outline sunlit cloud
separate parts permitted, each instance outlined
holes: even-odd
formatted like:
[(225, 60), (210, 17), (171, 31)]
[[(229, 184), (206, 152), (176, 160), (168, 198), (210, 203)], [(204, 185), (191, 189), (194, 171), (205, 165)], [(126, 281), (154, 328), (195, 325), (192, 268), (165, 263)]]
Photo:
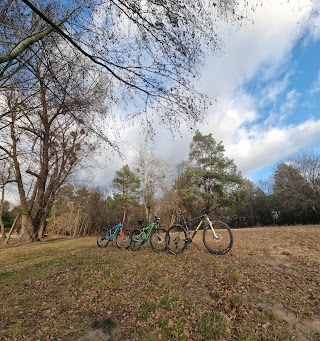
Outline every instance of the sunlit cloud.
[[(299, 1), (300, 7), (291, 3), (269, 0), (253, 14), (254, 25), (249, 24), (239, 30), (224, 25), (220, 30), (219, 34), (224, 43), (224, 53), (218, 56), (209, 56), (197, 87), (216, 100), (209, 109), (204, 121), (191, 129), (182, 124), (179, 131), (173, 134), (166, 127), (159, 125), (155, 119), (154, 127), (157, 133), (155, 137), (156, 148), (155, 153), (169, 158), (175, 163), (188, 159), (189, 148), (194, 131), (198, 128), (203, 135), (211, 133), (216, 140), (223, 143), (227, 156), (233, 159), (243, 175), (250, 178), (258, 171), (304, 148), (312, 148), (320, 144), (320, 112), (313, 111), (320, 107), (315, 105), (308, 106), (306, 102), (303, 111), (299, 105), (305, 100), (305, 94), (295, 83), (295, 74), (304, 66), (291, 63), (295, 56), (295, 49), (298, 43), (302, 44), (307, 50), (309, 42), (318, 39), (318, 30), (310, 30), (311, 22), (307, 20), (310, 1)], [(97, 177), (105, 180), (113, 178), (115, 170), (119, 169), (126, 163), (133, 164), (138, 146), (143, 143), (144, 137), (141, 129), (138, 125), (122, 127), (121, 139), (127, 142), (124, 149), (125, 161), (115, 157), (106, 171)], [(320, 72), (314, 79), (309, 81), (305, 91), (312, 92), (316, 95), (320, 90)], [(313, 17), (313, 23), (318, 22), (319, 17)], [(301, 43), (301, 37), (311, 36)], [(253, 86), (247, 86), (253, 81)]]

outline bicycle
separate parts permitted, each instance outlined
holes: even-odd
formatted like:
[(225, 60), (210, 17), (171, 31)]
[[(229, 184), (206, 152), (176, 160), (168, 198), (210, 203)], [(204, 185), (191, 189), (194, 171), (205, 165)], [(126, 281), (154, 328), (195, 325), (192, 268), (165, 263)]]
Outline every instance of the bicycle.
[[(167, 230), (166, 241), (167, 248), (170, 253), (177, 254), (183, 252), (192, 242), (195, 236), (204, 222), (207, 223), (203, 230), (203, 242), (206, 248), (211, 254), (222, 255), (230, 251), (233, 245), (233, 236), (230, 227), (226, 224), (220, 221), (212, 221), (208, 218), (210, 212), (206, 212), (199, 217), (185, 222), (182, 212), (183, 223), (178, 223), (173, 225)], [(198, 220), (200, 220), (194, 231), (189, 231), (189, 225)]]
[(138, 222), (141, 226), (141, 231), (140, 229), (136, 229), (131, 232), (131, 237), (130, 250), (137, 251), (142, 245), (146, 243), (149, 238), (150, 246), (154, 251), (159, 252), (166, 250), (166, 236), (167, 230), (159, 226), (160, 219), (155, 216), (153, 222), (149, 225), (147, 227), (143, 227), (143, 219)]
[(97, 245), (100, 247), (106, 247), (109, 243), (111, 241), (115, 240), (117, 247), (121, 249), (127, 249), (130, 247), (131, 239), (131, 234), (129, 230), (124, 228), (123, 229), (123, 224), (118, 220), (117, 219), (117, 223), (118, 224), (113, 227), (106, 228), (102, 228), (99, 232), (97, 238)]

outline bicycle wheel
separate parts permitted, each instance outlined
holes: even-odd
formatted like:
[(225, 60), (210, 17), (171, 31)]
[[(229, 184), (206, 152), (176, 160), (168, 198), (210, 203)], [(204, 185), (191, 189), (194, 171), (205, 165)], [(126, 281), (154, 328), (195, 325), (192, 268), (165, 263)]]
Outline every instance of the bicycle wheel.
[(203, 241), (205, 246), (209, 252), (213, 254), (220, 255), (225, 254), (230, 251), (233, 245), (233, 236), (231, 230), (228, 225), (222, 222), (218, 221), (213, 221), (212, 225), (214, 229), (214, 233), (209, 225), (206, 226), (203, 232)]
[(118, 248), (123, 249), (127, 249), (130, 247), (131, 237), (131, 232), (128, 230), (124, 228), (119, 228), (121, 229), (117, 232), (116, 239), (116, 244)]
[(176, 254), (180, 253), (184, 251), (188, 244), (188, 235), (187, 230), (183, 226), (179, 224), (176, 224), (172, 226), (167, 230), (166, 239), (166, 243), (168, 251), (174, 254)]
[(130, 249), (133, 251), (136, 251), (141, 247), (142, 243), (142, 235), (140, 230), (138, 229), (134, 230), (131, 233)]
[(99, 231), (97, 239), (97, 245), (100, 247), (106, 247), (108, 244), (110, 240), (110, 229), (104, 228), (103, 228)]
[(154, 228), (150, 236), (150, 246), (154, 251), (159, 252), (166, 250), (167, 246), (166, 245), (166, 234), (167, 230), (165, 228), (159, 227), (155, 227), (157, 228)]

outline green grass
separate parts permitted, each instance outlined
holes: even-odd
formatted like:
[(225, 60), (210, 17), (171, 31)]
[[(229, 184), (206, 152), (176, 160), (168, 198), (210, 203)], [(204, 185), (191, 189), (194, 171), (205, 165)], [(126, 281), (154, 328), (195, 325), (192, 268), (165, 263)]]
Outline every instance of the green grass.
[(150, 316), (151, 313), (156, 310), (156, 304), (154, 302), (147, 300), (143, 302), (142, 303), (140, 306), (141, 316), (143, 320), (147, 320)]
[(197, 322), (195, 326), (195, 334), (207, 340), (215, 340), (223, 338), (226, 335), (227, 321), (224, 316), (216, 312), (212, 311), (203, 315)]

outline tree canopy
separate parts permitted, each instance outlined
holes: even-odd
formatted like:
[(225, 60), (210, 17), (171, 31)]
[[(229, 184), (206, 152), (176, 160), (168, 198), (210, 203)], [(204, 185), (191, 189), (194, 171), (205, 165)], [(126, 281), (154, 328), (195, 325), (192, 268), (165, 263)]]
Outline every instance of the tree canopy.
[(234, 161), (224, 156), (225, 150), (221, 142), (217, 143), (211, 134), (203, 135), (197, 130), (190, 145), (189, 158), (191, 165), (187, 170), (186, 175), (189, 180), (190, 186), (187, 190), (192, 194), (199, 194), (203, 197), (206, 208), (217, 207), (229, 204), (236, 201), (239, 195), (241, 188), (243, 179), (234, 162)]
[[(0, 5), (0, 50), (0, 87), (10, 86), (12, 74), (25, 68), (30, 57), (38, 51), (37, 46), (49, 36), (59, 35), (64, 38), (64, 43), (55, 43), (58, 52), (64, 49), (63, 44), (80, 52), (90, 61), (90, 72), (103, 69), (106, 77), (112, 86), (112, 101), (117, 104), (129, 104), (131, 113), (144, 112), (149, 108), (155, 109), (161, 121), (171, 126), (178, 126), (182, 118), (194, 122), (202, 118), (208, 103), (206, 97), (196, 91), (193, 81), (199, 74), (206, 54), (219, 51), (222, 43), (217, 34), (220, 24), (227, 21), (239, 26), (248, 19), (249, 13), (262, 1), (258, 0), (240, 3), (234, 0), (222, 1), (187, 0), (183, 1), (150, 0), (144, 1), (130, 0), (126, 1), (118, 0), (37, 0), (31, 1), (3, 0)], [(145, 122), (150, 123), (149, 115), (141, 117)]]

